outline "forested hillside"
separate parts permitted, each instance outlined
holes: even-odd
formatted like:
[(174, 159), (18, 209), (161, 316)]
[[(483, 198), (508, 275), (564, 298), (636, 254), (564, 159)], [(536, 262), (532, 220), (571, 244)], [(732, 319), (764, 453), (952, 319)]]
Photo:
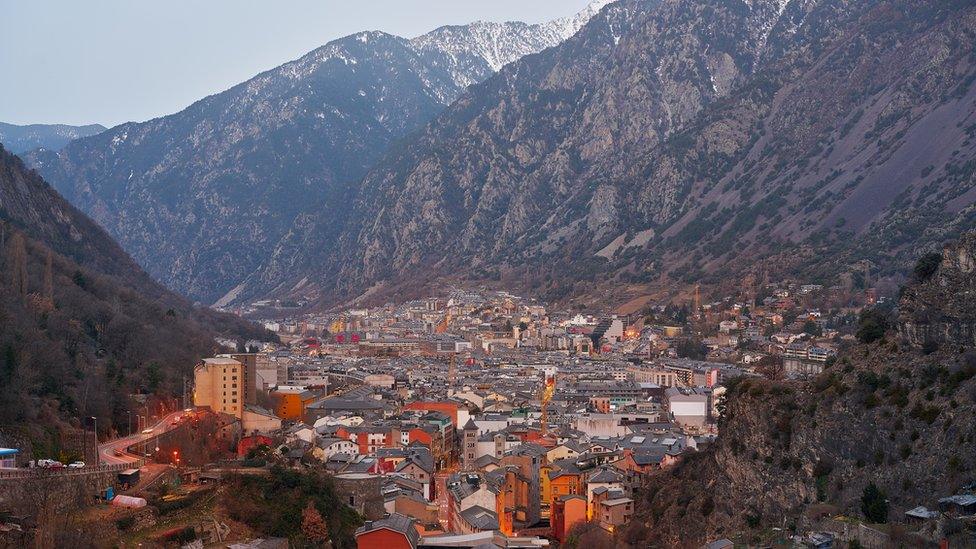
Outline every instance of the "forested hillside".
[(76, 418), (96, 416), (101, 431), (124, 426), (131, 394), (180, 394), (183, 375), (190, 373), (198, 360), (219, 350), (215, 338), (219, 333), (232, 339), (267, 338), (274, 337), (262, 329), (230, 316), (197, 308), (153, 282), (96, 224), (74, 209), (33, 172), (28, 172), (20, 159), (0, 148), (0, 272), (0, 424), (8, 429), (29, 425), (36, 430)]

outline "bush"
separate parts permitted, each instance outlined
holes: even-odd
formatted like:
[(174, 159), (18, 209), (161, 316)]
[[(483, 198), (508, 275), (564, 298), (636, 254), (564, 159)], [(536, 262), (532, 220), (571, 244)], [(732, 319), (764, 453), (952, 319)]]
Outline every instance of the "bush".
[(927, 281), (930, 278), (935, 274), (942, 260), (941, 254), (934, 252), (930, 252), (921, 257), (916, 264), (913, 274), (916, 281), (921, 282)]

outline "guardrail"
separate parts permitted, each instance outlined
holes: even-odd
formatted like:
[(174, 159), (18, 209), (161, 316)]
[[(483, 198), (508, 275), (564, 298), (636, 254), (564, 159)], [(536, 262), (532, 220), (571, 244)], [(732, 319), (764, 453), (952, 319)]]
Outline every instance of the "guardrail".
[(31, 468), (5, 469), (0, 469), (0, 479), (41, 478), (81, 476), (101, 473), (118, 472), (133, 468), (139, 468), (145, 464), (145, 459), (139, 459), (133, 462), (117, 464), (108, 464), (91, 467), (77, 468), (70, 468), (66, 467), (56, 468), (43, 468), (39, 467)]

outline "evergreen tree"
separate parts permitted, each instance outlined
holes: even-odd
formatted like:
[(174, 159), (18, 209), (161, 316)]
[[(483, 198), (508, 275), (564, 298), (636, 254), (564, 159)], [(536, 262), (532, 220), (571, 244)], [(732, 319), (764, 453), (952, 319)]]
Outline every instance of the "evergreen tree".
[(872, 482), (867, 485), (863, 492), (861, 500), (861, 509), (866, 519), (873, 523), (883, 524), (887, 522), (889, 507), (886, 495), (877, 485)]

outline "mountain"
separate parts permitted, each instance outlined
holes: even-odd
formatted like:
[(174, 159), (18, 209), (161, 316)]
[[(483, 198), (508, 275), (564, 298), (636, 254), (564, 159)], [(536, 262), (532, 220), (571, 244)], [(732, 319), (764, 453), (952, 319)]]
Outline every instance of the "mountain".
[[(970, 296), (976, 289), (976, 234), (968, 234), (922, 262), (904, 291), (887, 335), (877, 341), (850, 346), (817, 377), (808, 382), (777, 382), (756, 378), (734, 380), (727, 388), (717, 442), (673, 468), (654, 475), (643, 489), (635, 518), (622, 536), (635, 546), (699, 546), (706, 541), (728, 537), (750, 538), (774, 527), (806, 533), (819, 530), (816, 517), (828, 509), (830, 514), (861, 518), (864, 489), (873, 482), (888, 499), (888, 522), (905, 523), (904, 512), (921, 505), (934, 510), (939, 499), (957, 493), (972, 481), (976, 455), (970, 449), (976, 440), (976, 353), (972, 331), (976, 318)], [(950, 520), (941, 519), (918, 529), (923, 537), (895, 538), (907, 530), (893, 523), (881, 529), (892, 534), (891, 543), (878, 542), (880, 546), (933, 547), (944, 536), (951, 546), (968, 546), (973, 537)]]
[[(234, 317), (197, 308), (155, 282), (99, 227), (60, 196), (35, 173), (27, 170), (21, 160), (0, 147), (0, 386), (0, 423), (5, 435), (30, 439), (46, 437), (37, 431), (71, 418), (97, 416), (101, 429), (120, 428), (126, 424), (126, 410), (131, 409), (129, 395), (138, 392), (174, 395), (182, 391), (182, 378), (202, 358), (220, 349), (215, 337), (271, 339), (272, 334)], [(27, 433), (12, 433), (22, 426)]]
[(97, 134), (107, 130), (104, 126), (96, 124), (81, 126), (73, 126), (60, 124), (50, 125), (45, 124), (15, 125), (0, 122), (0, 143), (10, 152), (18, 154), (38, 148), (43, 148), (57, 151), (73, 140)]
[(501, 284), (557, 299), (616, 292), (615, 299), (696, 282), (736, 286), (761, 267), (774, 274), (835, 283), (836, 275), (867, 257), (875, 277), (907, 272), (919, 248), (932, 248), (974, 225), (975, 119), (974, 8), (970, 2), (797, 0), (625, 0), (606, 7), (574, 36), (557, 47), (520, 59), (466, 93), (368, 173), (344, 209), (297, 220), (262, 271), (251, 277), (239, 295), (291, 294), (317, 298), (326, 304), (363, 295), (422, 292), (427, 284), (456, 279)]
[[(411, 40), (379, 32), (364, 32), (336, 40), (300, 58), (194, 104), (179, 113), (145, 122), (124, 124), (93, 137), (74, 142), (60, 152), (42, 151), (29, 155), (29, 162), (70, 201), (107, 229), (151, 274), (172, 288), (206, 303), (218, 300), (268, 261), (275, 245), (308, 217), (325, 218), (346, 207), (357, 192), (354, 184), (400, 139), (421, 127), (460, 95), (466, 86), (488, 77), (503, 64), (558, 43), (577, 30), (594, 10), (608, 0), (599, 0), (579, 16), (546, 24), (486, 23), (442, 28)], [(331, 245), (326, 239), (308, 243), (317, 248)]]

